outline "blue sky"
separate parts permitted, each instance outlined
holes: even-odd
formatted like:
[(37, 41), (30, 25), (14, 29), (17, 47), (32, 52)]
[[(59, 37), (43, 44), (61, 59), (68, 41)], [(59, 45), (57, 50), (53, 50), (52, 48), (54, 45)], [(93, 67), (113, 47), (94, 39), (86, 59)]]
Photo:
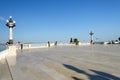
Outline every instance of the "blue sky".
[(6, 19), (10, 18), (9, 17), (9, 16), (13, 16), (13, 20), (17, 21), (16, 22), (16, 27), (13, 28), (13, 37), (15, 42), (21, 41), (24, 42), (45, 42), (49, 41), (53, 42), (56, 41), (69, 42), (70, 38), (77, 38), (82, 42), (86, 42), (90, 41), (89, 31), (90, 33), (91, 29), (94, 33), (94, 40), (97, 41), (105, 41), (114, 40), (120, 37), (120, 0), (0, 0), (0, 42), (5, 42), (9, 40), (9, 28), (5, 26)]

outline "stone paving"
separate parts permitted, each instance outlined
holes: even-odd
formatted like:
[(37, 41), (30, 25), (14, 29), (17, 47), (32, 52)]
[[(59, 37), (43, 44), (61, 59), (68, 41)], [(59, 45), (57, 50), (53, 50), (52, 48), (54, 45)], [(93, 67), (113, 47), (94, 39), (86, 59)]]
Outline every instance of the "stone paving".
[[(62, 47), (58, 47), (42, 49), (34, 49), (19, 51), (17, 53), (17, 58), (11, 58), (16, 60), (14, 61), (12, 61), (14, 65), (10, 65), (11, 72), (13, 77), (13, 80), (120, 80), (120, 45), (111, 45), (107, 46), (101, 45), (95, 45), (91, 46), (80, 46)], [(0, 76), (0, 80), (10, 80), (10, 79), (9, 72), (8, 74), (7, 71), (7, 67), (3, 67), (6, 65), (4, 64), (0, 64)], [(2, 79), (1, 77), (3, 77), (6, 76), (7, 78)]]

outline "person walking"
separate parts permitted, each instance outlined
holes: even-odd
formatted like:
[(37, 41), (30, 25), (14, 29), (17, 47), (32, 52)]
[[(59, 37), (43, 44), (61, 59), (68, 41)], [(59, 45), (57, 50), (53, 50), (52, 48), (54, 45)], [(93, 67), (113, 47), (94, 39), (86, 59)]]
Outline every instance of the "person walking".
[(20, 43), (21, 49), (22, 51), (23, 48), (23, 43), (22, 42)]
[(50, 42), (48, 40), (48, 47), (50, 47)]
[(54, 45), (57, 46), (57, 42), (56, 40)]

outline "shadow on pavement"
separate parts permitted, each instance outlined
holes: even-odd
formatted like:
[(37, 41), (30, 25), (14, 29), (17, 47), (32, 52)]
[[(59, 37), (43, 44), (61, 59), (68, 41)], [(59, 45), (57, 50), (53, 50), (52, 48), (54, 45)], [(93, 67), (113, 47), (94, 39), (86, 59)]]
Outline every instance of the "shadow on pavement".
[[(78, 73), (86, 75), (89, 79), (90, 80), (120, 80), (120, 78), (108, 73), (104, 72), (91, 69), (88, 69), (91, 71), (95, 73), (95, 75), (91, 74), (88, 73), (83, 70), (80, 69), (71, 65), (63, 64), (64, 66), (65, 67)], [(82, 79), (78, 79), (80, 78), (74, 77), (72, 75), (73, 80), (84, 80)]]
[(84, 80), (73, 76), (72, 79), (75, 80)]

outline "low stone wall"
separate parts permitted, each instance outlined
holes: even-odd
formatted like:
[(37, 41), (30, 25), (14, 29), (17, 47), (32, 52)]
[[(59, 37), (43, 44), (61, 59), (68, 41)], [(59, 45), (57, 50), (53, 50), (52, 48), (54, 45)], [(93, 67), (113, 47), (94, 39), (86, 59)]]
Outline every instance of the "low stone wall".
[[(49, 47), (47, 43), (43, 43), (45, 44), (23, 44), (23, 49), (29, 49), (42, 48), (49, 48), (52, 47), (50, 48), (55, 47), (57, 47), (53, 44), (55, 43), (50, 43), (50, 47)], [(57, 44), (57, 46), (74, 46), (75, 44), (62, 43), (58, 43), (60, 44)], [(17, 45), (17, 49), (21, 49), (21, 46), (19, 45)]]
[[(42, 48), (49, 48), (49, 47), (47, 43), (43, 43), (39, 44), (23, 44), (23, 49), (29, 49)], [(63, 43), (58, 43), (57, 46), (77, 46), (75, 44)], [(90, 43), (79, 43), (79, 46), (90, 45)], [(19, 51), (21, 49), (21, 45), (17, 45), (16, 47)], [(56, 47), (54, 43), (50, 43), (50, 47)]]
[(6, 59), (5, 58), (8, 53), (8, 49), (5, 50), (1, 52), (0, 53), (0, 61), (2, 64), (2, 59)]
[(90, 43), (79, 43), (79, 45), (85, 46), (83, 45), (87, 46), (85, 45), (90, 45)]
[(16, 50), (16, 46), (9, 46), (9, 48), (1, 52), (0, 53), (0, 62), (1, 62), (3, 61), (1, 60), (6, 58), (8, 62), (9, 65), (14, 65), (16, 62), (16, 55), (17, 57)]
[[(3, 80), (4, 79), (4, 80), (13, 80), (13, 75), (12, 75), (13, 73), (12, 73), (12, 68), (11, 67), (13, 66), (16, 65), (16, 56), (18, 55), (16, 54), (16, 46), (13, 45), (13, 46), (9, 46), (8, 49), (7, 49), (1, 52), (0, 52), (0, 68), (5, 70), (4, 71), (2, 71), (2, 73), (4, 76), (1, 75), (0, 77), (0, 80), (2, 79)], [(1, 65), (2, 65), (2, 66)], [(0, 73), (1, 74), (1, 73)]]

